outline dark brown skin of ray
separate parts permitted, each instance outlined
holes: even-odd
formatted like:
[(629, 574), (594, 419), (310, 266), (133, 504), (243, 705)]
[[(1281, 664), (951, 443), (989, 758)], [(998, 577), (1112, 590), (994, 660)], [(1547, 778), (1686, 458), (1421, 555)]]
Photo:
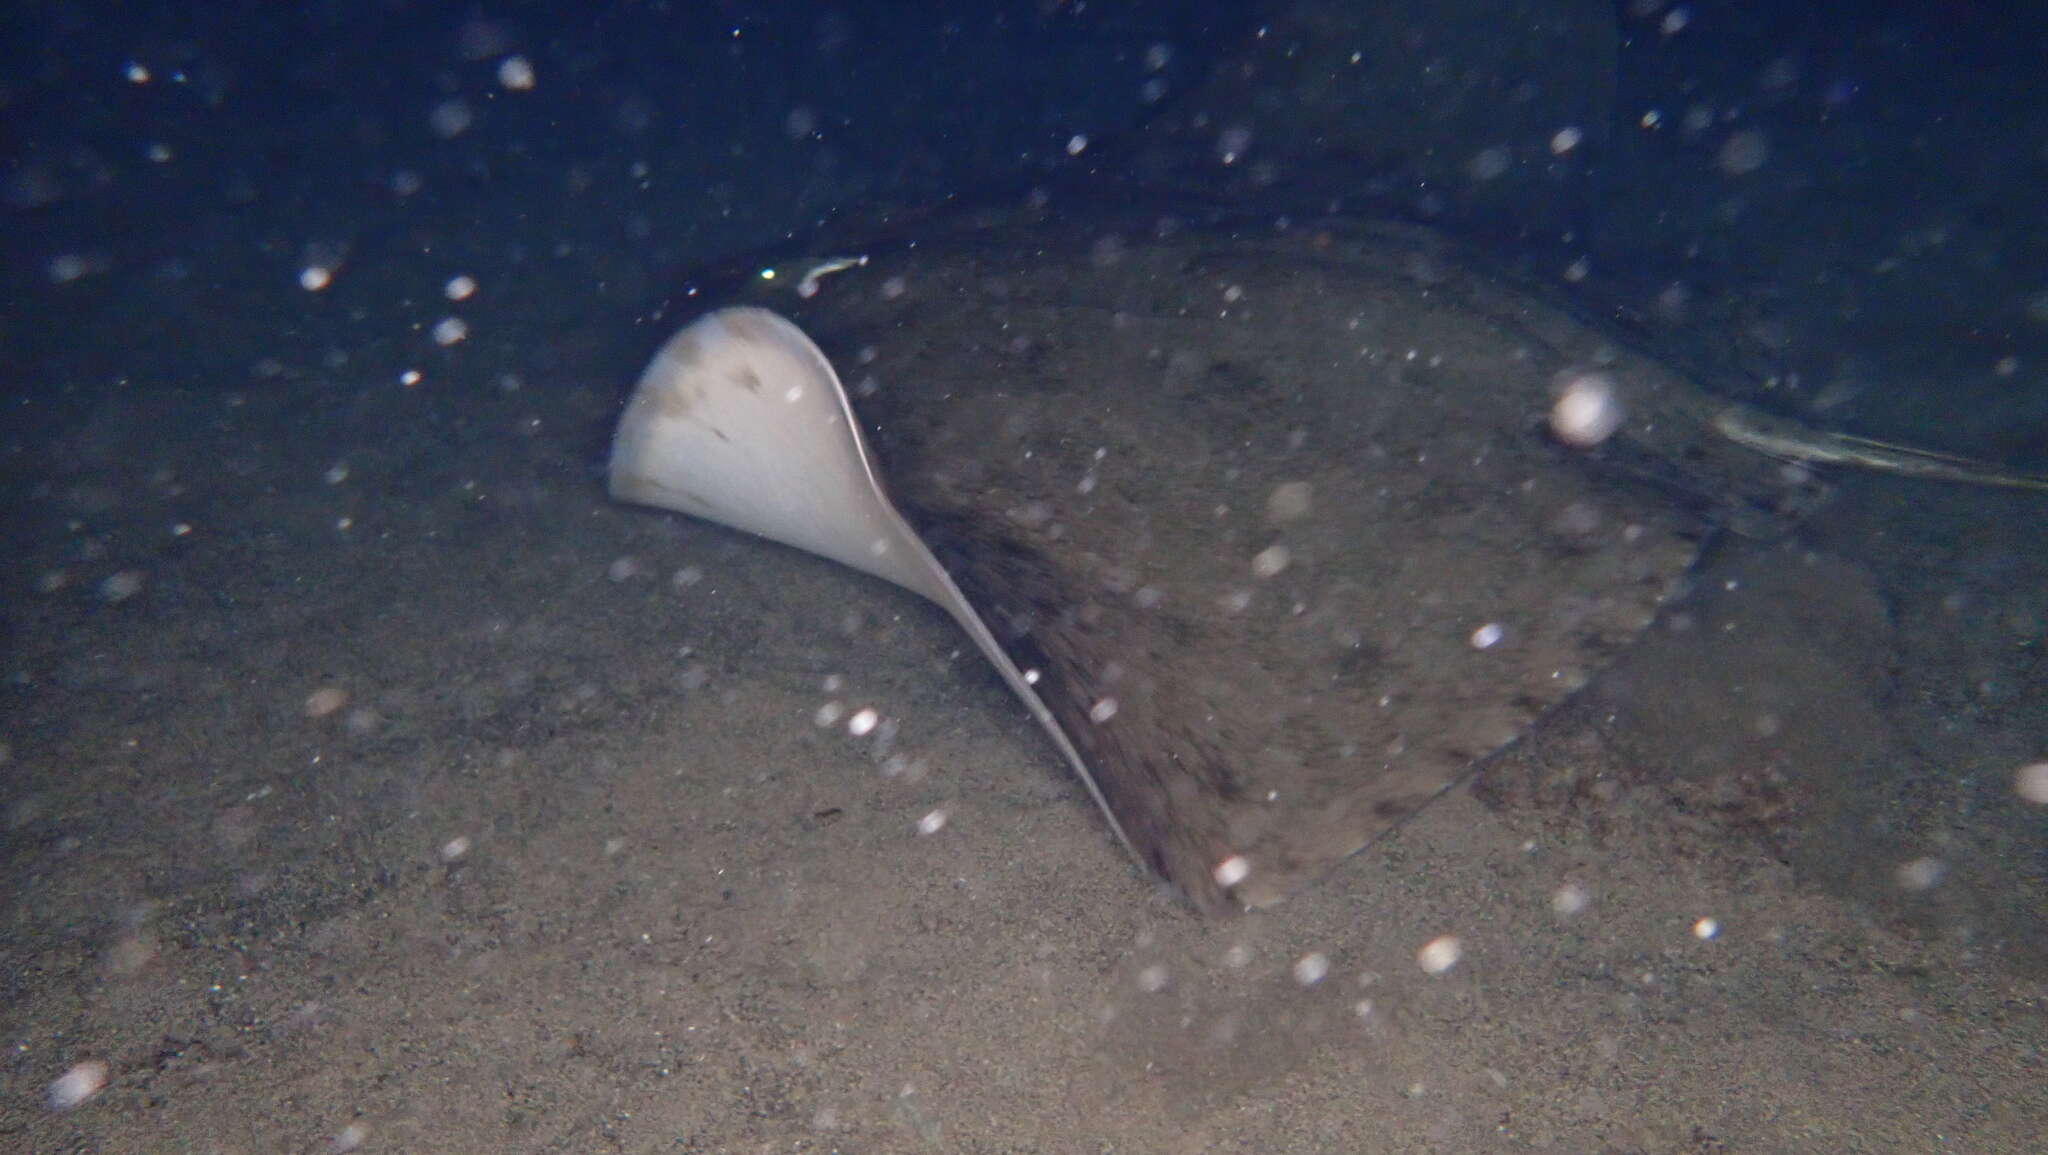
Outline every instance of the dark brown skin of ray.
[[(1214, 877), (1217, 865), (1237, 852), (1228, 838), (1229, 814), (1243, 802), (1243, 787), (1225, 758), (1229, 736), (1213, 711), (1179, 685), (1171, 667), (1175, 633), (1191, 627), (1157, 611), (1140, 609), (1106, 589), (1091, 590), (1087, 582), (1003, 525), (973, 514), (906, 508), (905, 513), (1020, 669), (1039, 672), (1035, 687), (1086, 763), (1116, 819), (1144, 863), (1204, 913), (1225, 914), (1238, 909)], [(1100, 704), (1112, 701), (1115, 713), (1100, 719)]]

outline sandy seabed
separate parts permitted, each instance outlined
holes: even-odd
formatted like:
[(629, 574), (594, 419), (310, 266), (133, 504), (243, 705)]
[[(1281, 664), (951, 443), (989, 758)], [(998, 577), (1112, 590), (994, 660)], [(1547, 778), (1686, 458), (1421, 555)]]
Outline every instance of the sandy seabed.
[[(1845, 477), (1838, 500), (1782, 542), (1724, 541), (1682, 601), (1602, 679), (1464, 785), (1309, 891), (1268, 913), (1208, 922), (1156, 890), (1125, 857), (1032, 723), (938, 612), (881, 583), (710, 526), (609, 504), (595, 468), (638, 347), (592, 373), (430, 372), (411, 388), (359, 361), (267, 369), (244, 388), (198, 392), (141, 383), (63, 407), (16, 439), (5, 468), (4, 905), (0, 1146), (27, 1151), (1592, 1152), (2029, 1150), (2047, 1124), (2041, 810), (2015, 795), (2014, 771), (2048, 754), (2048, 562), (2038, 498)], [(50, 1102), (67, 1070), (90, 1095), (65, 1111)], [(856, 738), (846, 720), (868, 707), (880, 724)]]

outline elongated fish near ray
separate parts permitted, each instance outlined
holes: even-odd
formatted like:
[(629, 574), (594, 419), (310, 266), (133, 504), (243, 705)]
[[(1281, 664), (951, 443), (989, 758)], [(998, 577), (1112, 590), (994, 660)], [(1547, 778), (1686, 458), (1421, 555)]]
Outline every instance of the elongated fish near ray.
[[(708, 519), (841, 562), (929, 598), (962, 627), (1041, 726), (1133, 856), (1208, 911), (1275, 902), (1405, 818), (1584, 684), (1656, 617), (1729, 507), (1793, 516), (1805, 497), (1777, 459), (1898, 468), (1935, 478), (2033, 486), (2040, 480), (1957, 459), (1810, 431), (1710, 400), (1692, 382), (1533, 294), (1463, 267), (1414, 230), (1368, 230), (1336, 240), (1182, 234), (1128, 241), (1065, 230), (991, 230), (874, 259), (804, 305), (806, 327), (860, 355), (859, 410), (824, 353), (796, 324), (759, 308), (719, 309), (675, 334), (644, 372), (617, 430), (609, 478), (613, 497)], [(1591, 365), (1614, 384), (1627, 418), (1596, 452), (1569, 448), (1544, 432), (1554, 381)]]

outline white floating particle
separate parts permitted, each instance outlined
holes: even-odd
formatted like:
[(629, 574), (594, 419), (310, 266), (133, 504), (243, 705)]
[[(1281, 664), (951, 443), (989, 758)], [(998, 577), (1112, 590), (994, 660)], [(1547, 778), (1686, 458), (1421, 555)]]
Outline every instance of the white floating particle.
[(128, 61), (124, 69), (124, 76), (131, 84), (142, 85), (150, 83), (153, 78), (151, 70), (144, 64), (134, 61)]
[(819, 707), (814, 715), (814, 724), (820, 728), (828, 728), (836, 724), (844, 714), (844, 707), (839, 701), (828, 701)]
[(170, 162), (173, 158), (173, 151), (170, 146), (162, 142), (152, 142), (145, 147), (145, 157), (153, 163), (162, 164)]
[(497, 69), (497, 77), (500, 84), (509, 91), (530, 91), (535, 87), (536, 77), (534, 67), (526, 57), (520, 55), (508, 56), (500, 62)]
[(1946, 873), (1946, 866), (1941, 860), (1931, 857), (1920, 857), (1901, 864), (1894, 874), (1899, 885), (1909, 890), (1926, 890), (1938, 884)]
[(1733, 134), (1724, 142), (1717, 156), (1718, 165), (1724, 173), (1733, 176), (1747, 175), (1763, 167), (1769, 157), (1769, 145), (1763, 133), (1753, 130), (1744, 130)]
[(304, 712), (308, 718), (324, 718), (336, 713), (346, 707), (349, 701), (349, 694), (345, 689), (333, 686), (326, 686), (315, 690), (305, 699)]
[(943, 807), (931, 811), (919, 819), (917, 826), (917, 831), (920, 836), (927, 836), (935, 834), (944, 828), (948, 820), (948, 813)]
[(330, 1150), (336, 1155), (346, 1155), (359, 1149), (367, 1140), (370, 1134), (367, 1126), (359, 1122), (352, 1122), (335, 1134), (330, 1141)]
[(45, 1101), (50, 1110), (62, 1112), (78, 1107), (99, 1093), (107, 1085), (110, 1070), (105, 1062), (88, 1059), (73, 1066), (61, 1076), (51, 1082), (46, 1090)]
[(1118, 704), (1116, 699), (1112, 697), (1106, 697), (1097, 701), (1090, 706), (1089, 713), (1090, 719), (1098, 724), (1106, 722), (1115, 716), (1118, 710)]
[(1718, 921), (1710, 917), (1702, 917), (1693, 924), (1692, 932), (1696, 938), (1703, 940), (1711, 940), (1718, 935), (1720, 928)]
[(1474, 180), (1482, 182), (1493, 180), (1507, 173), (1513, 167), (1513, 154), (1506, 146), (1491, 146), (1480, 151), (1467, 161), (1467, 172)]
[(1166, 966), (1155, 964), (1142, 968), (1137, 975), (1137, 984), (1140, 989), (1148, 993), (1156, 993), (1168, 986), (1169, 974)]
[(2048, 805), (2048, 760), (2023, 766), (2014, 773), (2014, 790), (2024, 801), (2039, 805)]
[(302, 289), (311, 292), (324, 291), (332, 282), (333, 273), (331, 269), (320, 265), (307, 265), (299, 274), (298, 280)]
[(837, 694), (843, 691), (846, 685), (844, 675), (836, 674), (829, 674), (823, 679), (821, 684), (822, 692), (829, 694)]
[(1590, 895), (1581, 887), (1575, 884), (1566, 884), (1552, 894), (1550, 904), (1553, 912), (1562, 917), (1569, 917), (1582, 912), (1590, 905)]
[(465, 857), (471, 848), (471, 839), (466, 836), (455, 836), (442, 845), (439, 850), (439, 856), (444, 863), (454, 863)]
[(1460, 939), (1453, 935), (1444, 935), (1429, 941), (1417, 953), (1417, 963), (1427, 974), (1440, 975), (1454, 967), (1461, 958), (1462, 944)]
[(423, 379), (421, 372), (415, 369), (409, 369), (402, 372), (399, 376), (399, 382), (406, 387), (412, 387), (418, 385)]
[(1660, 30), (1665, 36), (1674, 35), (1683, 30), (1690, 22), (1690, 10), (1681, 6), (1672, 9), (1666, 13), (1660, 23)]
[(1504, 635), (1504, 628), (1498, 623), (1486, 623), (1473, 632), (1469, 640), (1472, 647), (1481, 650), (1489, 649), (1500, 642)]
[(1251, 874), (1251, 865), (1243, 855), (1230, 855), (1217, 864), (1212, 871), (1213, 878), (1218, 886), (1227, 889), (1244, 881)]
[(464, 301), (474, 294), (478, 286), (474, 278), (467, 275), (458, 275), (449, 279), (444, 286), (444, 295), (451, 301)]
[(1602, 443), (1620, 429), (1626, 417), (1614, 380), (1605, 373), (1567, 370), (1558, 374), (1554, 380), (1555, 399), (1549, 417), (1550, 429), (1559, 440), (1574, 448), (1587, 449)]
[(432, 131), (443, 139), (452, 139), (467, 130), (474, 123), (474, 113), (463, 100), (451, 98), (436, 105), (429, 115), (429, 124)]
[(1326, 955), (1320, 952), (1311, 952), (1297, 960), (1291, 969), (1292, 976), (1298, 985), (1305, 987), (1314, 985), (1327, 976), (1329, 969), (1329, 961)]
[(1226, 165), (1233, 165), (1244, 155), (1252, 140), (1252, 133), (1249, 128), (1241, 125), (1230, 125), (1221, 130), (1215, 144), (1215, 152), (1220, 162)]
[(1089, 140), (1086, 135), (1077, 133), (1070, 137), (1066, 145), (1066, 151), (1069, 156), (1078, 156), (1088, 148)]
[(457, 317), (449, 317), (441, 320), (433, 328), (432, 335), (437, 344), (446, 347), (459, 343), (468, 337), (468, 325)]
[(48, 265), (48, 276), (53, 284), (68, 284), (83, 278), (94, 271), (94, 262), (87, 257), (79, 254), (61, 254), (51, 259)]
[(1267, 517), (1274, 522), (1289, 522), (1298, 520), (1310, 514), (1313, 503), (1313, 488), (1310, 483), (1302, 481), (1281, 483), (1273, 489), (1267, 500)]
[(1557, 131), (1550, 140), (1550, 149), (1553, 155), (1562, 156), (1574, 150), (1583, 140), (1583, 131), (1576, 126), (1567, 126)]
[(339, 485), (347, 481), (351, 473), (351, 466), (345, 461), (340, 461), (330, 466), (323, 474), (323, 481), (330, 486)]
[(1276, 544), (1261, 551), (1253, 558), (1252, 569), (1255, 576), (1264, 579), (1276, 576), (1287, 568), (1291, 560), (1291, 553), (1284, 544)]
[(109, 603), (117, 603), (125, 601), (139, 593), (144, 586), (145, 578), (142, 571), (130, 569), (117, 572), (109, 576), (100, 583), (99, 590), (100, 596)]
[(847, 727), (849, 734), (855, 737), (863, 737), (874, 731), (880, 719), (877, 711), (870, 707), (863, 707), (855, 712), (848, 720)]

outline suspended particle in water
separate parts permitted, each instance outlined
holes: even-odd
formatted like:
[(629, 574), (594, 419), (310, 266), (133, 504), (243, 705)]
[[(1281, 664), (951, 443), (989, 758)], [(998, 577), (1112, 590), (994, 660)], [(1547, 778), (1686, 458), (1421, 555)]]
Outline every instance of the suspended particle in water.
[(1252, 133), (1248, 126), (1232, 125), (1224, 128), (1219, 135), (1215, 147), (1216, 156), (1224, 165), (1233, 165), (1242, 157), (1252, 141)]
[(1734, 133), (1724, 141), (1717, 158), (1719, 166), (1725, 174), (1732, 176), (1748, 175), (1763, 167), (1769, 156), (1769, 146), (1763, 133), (1755, 130), (1745, 130)]
[(1298, 985), (1305, 987), (1314, 985), (1327, 976), (1329, 969), (1329, 961), (1326, 955), (1320, 952), (1311, 952), (1297, 960), (1291, 969), (1292, 976)]
[(929, 836), (937, 833), (946, 826), (948, 819), (948, 812), (943, 808), (938, 808), (929, 812), (920, 818), (917, 824), (917, 833), (921, 836)]
[(467, 275), (458, 275), (449, 279), (444, 286), (444, 295), (451, 301), (458, 301), (466, 300), (476, 292), (479, 283), (472, 277)]
[(863, 737), (874, 731), (880, 719), (878, 712), (870, 707), (863, 707), (855, 712), (848, 720), (847, 729), (853, 737)]
[(1939, 883), (1946, 873), (1946, 866), (1940, 859), (1932, 857), (1920, 857), (1901, 864), (1894, 873), (1898, 885), (1908, 890), (1921, 891), (1930, 889)]
[(46, 1088), (45, 1101), (50, 1110), (61, 1112), (70, 1110), (81, 1105), (95, 1096), (107, 1085), (110, 1071), (106, 1063), (95, 1059), (77, 1063)]
[(1557, 375), (1554, 381), (1555, 399), (1549, 417), (1550, 428), (1559, 441), (1575, 448), (1589, 449), (1605, 441), (1621, 428), (1625, 415), (1615, 383), (1611, 377), (1601, 372), (1568, 370)]
[(142, 590), (145, 579), (142, 571), (132, 569), (120, 571), (109, 576), (100, 583), (99, 592), (102, 598), (109, 603), (117, 603), (125, 601), (134, 596)]
[(1504, 635), (1504, 628), (1498, 623), (1486, 623), (1474, 631), (1470, 638), (1470, 644), (1474, 649), (1483, 650), (1488, 649), (1499, 643)]
[(1476, 181), (1484, 183), (1503, 176), (1513, 167), (1513, 153), (1506, 146), (1493, 146), (1480, 151), (1467, 162), (1467, 173)]
[(1693, 924), (1692, 932), (1696, 938), (1705, 941), (1717, 937), (1720, 929), (1720, 925), (1717, 920), (1710, 917), (1702, 917)]
[(1462, 952), (1462, 942), (1456, 935), (1445, 935), (1431, 940), (1417, 951), (1417, 963), (1427, 974), (1440, 975), (1452, 969), (1460, 960)]
[(536, 85), (536, 76), (534, 68), (529, 59), (521, 55), (513, 55), (505, 58), (498, 64), (497, 75), (500, 84), (506, 89), (512, 91), (531, 91)]
[(1213, 877), (1218, 886), (1227, 889), (1237, 885), (1249, 877), (1251, 870), (1250, 862), (1241, 855), (1232, 855), (1219, 862), (1213, 870)]
[(1575, 884), (1566, 884), (1553, 893), (1550, 904), (1553, 912), (1562, 917), (1569, 917), (1582, 912), (1590, 905), (1590, 896), (1583, 888)]
[(1300, 520), (1310, 513), (1313, 503), (1313, 487), (1309, 482), (1298, 481), (1283, 483), (1275, 487), (1269, 495), (1267, 502), (1267, 517), (1273, 522), (1282, 523)]
[(2038, 805), (2048, 805), (2048, 760), (2023, 766), (2014, 774), (2014, 789), (2023, 800)]
[(436, 105), (429, 115), (429, 126), (434, 133), (443, 139), (451, 139), (465, 132), (474, 123), (474, 114), (466, 102), (452, 98)]
[(1262, 579), (1275, 577), (1287, 568), (1291, 560), (1291, 553), (1284, 544), (1276, 544), (1263, 550), (1253, 558), (1252, 569), (1255, 576)]

